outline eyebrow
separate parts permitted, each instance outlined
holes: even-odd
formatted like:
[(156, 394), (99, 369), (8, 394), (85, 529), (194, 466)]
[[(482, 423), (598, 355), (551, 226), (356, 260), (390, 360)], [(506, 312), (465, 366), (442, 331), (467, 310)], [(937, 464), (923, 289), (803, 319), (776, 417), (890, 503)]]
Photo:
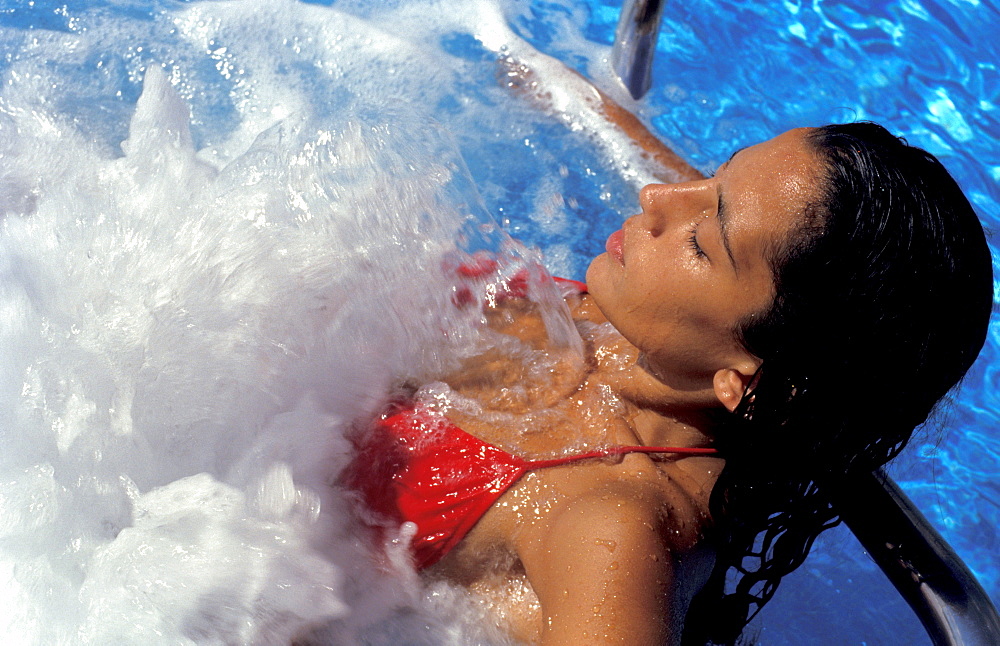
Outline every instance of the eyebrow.
[[(736, 256), (733, 255), (733, 248), (729, 246), (729, 235), (726, 231), (726, 224), (728, 221), (726, 215), (726, 202), (722, 195), (722, 191), (720, 188), (719, 193), (719, 208), (715, 216), (719, 223), (719, 237), (722, 238), (722, 245), (729, 257), (729, 262), (733, 267), (733, 271), (739, 274), (740, 269), (736, 262)], [(721, 168), (733, 160), (738, 155), (750, 146), (744, 146), (741, 148), (737, 148), (719, 168)]]
[(736, 156), (738, 154), (747, 148), (747, 146), (735, 150), (727, 160), (718, 166), (715, 171), (712, 171), (709, 175), (710, 177), (715, 175), (721, 169), (732, 161)]
[(725, 163), (729, 163), (730, 162), (734, 159), (736, 155), (745, 150), (749, 147), (748, 146), (744, 146), (734, 151), (730, 156)]
[(720, 190), (718, 198), (717, 218), (721, 240), (724, 248), (736, 273), (740, 272), (730, 245), (727, 230), (727, 215), (724, 198)]
[[(718, 199), (717, 219), (722, 243), (728, 256), (735, 273), (739, 274), (739, 269), (730, 245), (727, 230), (727, 214), (723, 195), (720, 188)], [(739, 153), (747, 149), (747, 145), (734, 151), (723, 165), (730, 163)]]

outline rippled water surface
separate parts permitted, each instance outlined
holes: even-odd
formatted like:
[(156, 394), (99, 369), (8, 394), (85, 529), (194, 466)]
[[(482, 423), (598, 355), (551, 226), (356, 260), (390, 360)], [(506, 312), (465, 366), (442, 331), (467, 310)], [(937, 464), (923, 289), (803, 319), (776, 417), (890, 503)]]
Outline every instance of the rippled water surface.
[[(48, 185), (11, 172), (0, 176), (0, 202), (24, 212), (62, 178), (76, 181), (63, 204), (78, 203), (81, 223), (122, 207), (88, 191), (80, 164), (117, 169), (147, 65), (160, 63), (191, 112), (191, 145), (198, 159), (156, 161), (201, 187), (200, 164), (225, 169), (231, 205), (260, 210), (269, 193), (244, 190), (259, 185), (268, 155), (291, 155), (284, 145), (254, 139), (289, 115), (307, 114), (313, 123), (342, 123), (351, 113), (405, 114), (409, 129), (428, 113), (452, 139), (444, 146), (461, 154), (487, 210), (514, 235), (541, 249), (552, 272), (581, 279), (588, 260), (635, 207), (639, 178), (633, 165), (506, 94), (496, 85), (496, 49), (509, 25), (518, 36), (612, 88), (606, 60), (619, 10), (618, 1), (361, 0), (302, 4), (287, 0), (233, 2), (39, 1), (0, 0), (0, 150), (24, 156)], [(306, 259), (318, 251), (276, 239), (265, 248), (255, 242), (236, 285), (221, 280), (208, 295), (226, 297), (241, 331), (239, 357), (260, 343), (266, 362), (224, 365), (234, 387), (210, 379), (188, 387), (199, 409), (147, 409), (153, 421), (179, 417), (203, 454), (171, 453), (172, 463), (143, 465), (127, 486), (65, 449), (77, 424), (116, 413), (91, 407), (125, 396), (105, 384), (140, 383), (154, 393), (185, 374), (145, 380), (158, 357), (127, 355), (118, 366), (137, 370), (104, 378), (85, 362), (99, 350), (78, 341), (89, 337), (86, 310), (40, 323), (36, 343), (70, 349), (65, 356), (9, 345), (0, 393), (12, 410), (34, 395), (33, 412), (3, 428), (0, 546), (16, 559), (0, 566), (1, 601), (20, 612), (0, 621), (25, 643), (42, 643), (49, 637), (101, 635), (101, 612), (156, 612), (171, 629), (189, 637), (227, 620), (234, 635), (246, 616), (263, 631), (302, 604), (315, 603), (317, 620), (344, 613), (345, 598), (322, 588), (321, 579), (350, 580), (349, 557), (313, 549), (306, 520), (311, 512), (310, 469), (319, 469), (306, 441), (278, 450), (274, 440), (288, 427), (307, 437), (317, 425), (335, 424), (317, 403), (292, 397), (310, 375), (291, 384), (259, 376), (294, 361), (293, 348), (268, 345), (276, 334), (312, 340), (316, 302), (286, 298), (294, 282), (318, 279), (288, 260), (287, 250)], [(697, 167), (710, 171), (736, 149), (801, 125), (871, 118), (939, 156), (963, 186), (989, 229), (1000, 232), (999, 53), (1000, 13), (991, 1), (908, 0), (899, 2), (668, 2), (656, 58), (654, 89), (634, 108)], [(999, 335), (995, 325), (987, 347), (952, 405), (914, 441), (891, 472), (976, 573), (995, 602), (1000, 602), (1000, 483), (1000, 422), (996, 403)], [(824, 534), (807, 563), (786, 581), (758, 624), (762, 644), (928, 644), (914, 617), (844, 528)], [(245, 615), (220, 611), (246, 603), (246, 581), (224, 580), (202, 589), (193, 610), (163, 609), (171, 574), (190, 582), (158, 560), (141, 560), (143, 535), (175, 547), (199, 510), (177, 508), (168, 493), (200, 496), (219, 518), (208, 526), (221, 545), (266, 545), (272, 568), (250, 569), (261, 595)], [(397, 644), (401, 633), (419, 643), (467, 643), (476, 634), (450, 590), (437, 589), (424, 598), (409, 584), (374, 586), (352, 615), (382, 616), (392, 604), (408, 609), (371, 641)], [(23, 324), (27, 303), (48, 303), (32, 286), (76, 286), (2, 260), (6, 330)], [(165, 183), (152, 193), (164, 200), (151, 231), (171, 240), (172, 225), (189, 220), (184, 196)], [(38, 355), (46, 359), (34, 372), (81, 365), (82, 384), (53, 382), (33, 395), (24, 371)], [(232, 224), (206, 204), (226, 204), (213, 192), (198, 188), (208, 232), (252, 230), (253, 222)], [(262, 397), (246, 410), (211, 411), (214, 389)], [(132, 508), (152, 510), (133, 542), (111, 541)], [(105, 463), (152, 455), (156, 446), (136, 446), (119, 455), (115, 438), (104, 438)], [(165, 577), (162, 586), (128, 580), (113, 564), (125, 554), (136, 572)], [(56, 230), (40, 239), (34, 258), (61, 258)], [(182, 278), (149, 262), (139, 275), (169, 283)], [(312, 581), (298, 597), (281, 597), (283, 578)], [(198, 366), (217, 369), (225, 357), (206, 359), (196, 346), (190, 353)], [(31, 448), (31, 433), (53, 437), (49, 453)], [(278, 315), (289, 307), (310, 314), (293, 326)], [(309, 224), (333, 242), (344, 238), (319, 220)], [(292, 547), (273, 547), (263, 535), (273, 529)], [(253, 283), (271, 291), (272, 300), (249, 298)], [(420, 162), (440, 161), (425, 147), (410, 154)], [(310, 345), (314, 370), (329, 359)], [(102, 509), (102, 518), (82, 520), (86, 506)], [(214, 245), (213, 263), (236, 259)], [(15, 605), (25, 598), (39, 598), (38, 611)], [(147, 285), (141, 298), (171, 296)], [(24, 149), (27, 133), (48, 144)], [(222, 561), (229, 555), (207, 550), (204, 559)], [(23, 587), (26, 580), (48, 585), (48, 591)], [(174, 339), (190, 334), (178, 318)], [(152, 599), (148, 608), (129, 605), (134, 598)], [(232, 166), (250, 148), (259, 156)], [(206, 471), (219, 482), (189, 479)], [(108, 330), (129, 323), (104, 319)], [(319, 301), (332, 295), (316, 287)]]
[[(708, 171), (726, 159), (734, 149), (765, 139), (792, 127), (858, 119), (874, 120), (940, 157), (965, 190), (990, 233), (996, 258), (996, 232), (1000, 231), (1000, 125), (997, 112), (1000, 101), (1000, 55), (995, 34), (1000, 33), (1000, 12), (994, 2), (917, 0), (898, 2), (710, 2), (668, 3), (657, 49), (654, 86), (643, 102), (646, 113), (661, 135), (701, 168)], [(936, 423), (919, 434), (890, 471), (977, 575), (995, 604), (1000, 602), (1000, 428), (997, 373), (999, 335), (995, 320), (987, 345), (952, 406), (944, 408)], [(808, 562), (786, 582), (762, 620), (762, 644), (840, 643), (873, 644), (928, 643), (917, 623), (864, 557), (849, 532), (841, 528), (824, 536)], [(620, 3), (594, 1), (573, 16), (586, 38), (610, 45)], [(542, 27), (543, 17), (573, 12), (541, 4), (537, 19), (526, 26), (546, 50), (593, 71), (600, 62), (576, 59), (574, 47), (562, 47), (561, 31)]]

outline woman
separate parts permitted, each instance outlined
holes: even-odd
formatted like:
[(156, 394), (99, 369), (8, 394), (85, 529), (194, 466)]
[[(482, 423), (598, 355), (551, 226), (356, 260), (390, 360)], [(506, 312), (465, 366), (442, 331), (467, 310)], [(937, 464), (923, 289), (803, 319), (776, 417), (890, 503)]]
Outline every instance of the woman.
[[(687, 181), (646, 186), (640, 194), (641, 213), (627, 220), (587, 270), (587, 293), (567, 296), (587, 351), (585, 365), (553, 361), (537, 311), (524, 299), (505, 299), (486, 312), (493, 328), (521, 341), (527, 353), (512, 359), (499, 352), (470, 361), (467, 370), (413, 394), (417, 406), (386, 417), (347, 479), (391, 526), (410, 519), (418, 563), (431, 575), (461, 583), (488, 599), (515, 638), (548, 644), (732, 642), (754, 610), (770, 598), (780, 578), (802, 562), (815, 536), (837, 520), (830, 501), (842, 478), (874, 469), (896, 454), (938, 400), (964, 375), (983, 344), (992, 300), (991, 260), (981, 226), (955, 182), (932, 156), (867, 123), (794, 130), (736, 153), (707, 179), (659, 143), (633, 117), (605, 99), (602, 110), (673, 176)], [(724, 586), (731, 570), (739, 576), (735, 588)], [(504, 473), (478, 480), (473, 472)]]

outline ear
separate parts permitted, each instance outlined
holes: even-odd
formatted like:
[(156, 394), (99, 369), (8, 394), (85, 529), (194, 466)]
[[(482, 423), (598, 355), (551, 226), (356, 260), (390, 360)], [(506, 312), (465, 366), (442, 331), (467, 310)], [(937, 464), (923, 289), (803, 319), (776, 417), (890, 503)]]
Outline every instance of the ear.
[(725, 368), (719, 370), (714, 374), (713, 381), (714, 391), (717, 398), (728, 411), (732, 412), (740, 402), (746, 388), (753, 376), (753, 370), (748, 373), (735, 368)]

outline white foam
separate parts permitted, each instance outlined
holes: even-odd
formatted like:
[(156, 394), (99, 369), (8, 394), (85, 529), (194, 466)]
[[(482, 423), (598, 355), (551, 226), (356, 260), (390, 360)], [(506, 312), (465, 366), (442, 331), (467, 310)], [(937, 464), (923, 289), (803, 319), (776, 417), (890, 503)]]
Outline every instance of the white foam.
[[(455, 123), (477, 122), (486, 131), (529, 127), (490, 104), (505, 92), (493, 86), (452, 97), (474, 65), (440, 44), (457, 32), (481, 40), (485, 50), (531, 53), (509, 30), (499, 4), (488, 0), (316, 6), (284, 0), (174, 4), (146, 20), (113, 11), (80, 14), (75, 33), (11, 30), (2, 36), (16, 56), (7, 64), (0, 104), (0, 408), (0, 608), (4, 643), (280, 643), (305, 634), (325, 643), (423, 643), (500, 643), (462, 594), (441, 585), (425, 587), (408, 568), (401, 543), (387, 571), (370, 565), (372, 550), (350, 521), (348, 503), (331, 483), (351, 455), (344, 433), (351, 422), (375, 411), (395, 382), (428, 380), (480, 346), (479, 316), (453, 306), (453, 263), (463, 249), (499, 249), (509, 261), (495, 272), (508, 276), (539, 258), (511, 243), (489, 220), (449, 134), (426, 117), (421, 106), (455, 105)], [(580, 343), (553, 288), (541, 286), (531, 294), (547, 304), (547, 322), (557, 343)], [(539, 226), (558, 228), (564, 186), (557, 179), (542, 181), (534, 201), (548, 212)], [(133, 103), (127, 96), (143, 78), (143, 96)], [(571, 270), (567, 251), (556, 262)]]
[[(340, 130), (318, 129), (303, 117), (277, 124), (221, 171), (198, 159), (192, 146), (186, 107), (157, 68), (151, 68), (119, 159), (100, 157), (65, 126), (19, 111), (19, 135), (8, 147), (4, 170), (15, 188), (42, 177), (38, 193), (9, 200), (3, 234), (5, 351), (12, 374), (5, 396), (15, 421), (5, 429), (14, 450), (5, 452), (0, 522), (8, 567), (11, 632), (44, 641), (72, 638), (88, 643), (286, 642), (303, 629), (347, 617), (341, 558), (365, 559), (331, 483), (350, 452), (343, 435), (348, 423), (372, 411), (395, 379), (443, 370), (475, 342), (477, 316), (452, 307), (444, 261), (469, 218), (470, 204), (453, 187), (462, 172), (431, 135), (406, 132), (406, 118), (393, 114), (386, 123), (346, 122)], [(74, 162), (51, 170), (46, 164), (57, 156)], [(413, 312), (443, 312), (421, 324)]]

